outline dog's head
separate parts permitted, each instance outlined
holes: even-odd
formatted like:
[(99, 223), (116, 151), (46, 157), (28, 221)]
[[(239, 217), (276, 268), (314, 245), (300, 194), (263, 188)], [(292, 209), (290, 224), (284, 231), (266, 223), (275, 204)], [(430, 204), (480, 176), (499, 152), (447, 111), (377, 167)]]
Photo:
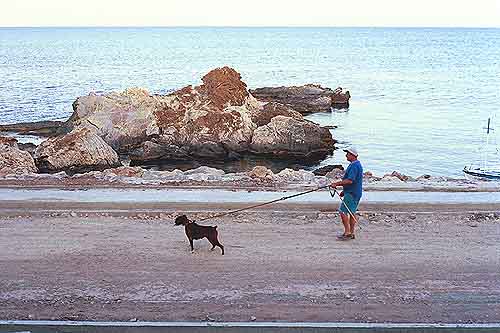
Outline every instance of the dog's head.
[(179, 215), (175, 220), (175, 225), (186, 225), (190, 223), (191, 222), (187, 217), (186, 215)]

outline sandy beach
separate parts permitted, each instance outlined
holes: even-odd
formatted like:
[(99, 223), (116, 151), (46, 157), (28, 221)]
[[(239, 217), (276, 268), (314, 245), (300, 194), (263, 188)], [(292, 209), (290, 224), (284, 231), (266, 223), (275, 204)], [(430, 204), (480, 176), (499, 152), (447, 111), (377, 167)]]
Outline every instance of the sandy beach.
[(367, 203), (360, 208), (360, 227), (356, 240), (345, 242), (337, 241), (336, 236), (341, 230), (335, 204), (308, 203), (272, 205), (207, 221), (208, 225), (216, 224), (227, 253), (223, 257), (218, 250), (211, 252), (208, 240), (195, 241), (195, 252), (191, 255), (183, 227), (173, 227), (173, 218), (183, 211), (191, 218), (197, 219), (252, 203), (220, 204), (198, 202), (194, 203), (53, 202), (19, 201), (14, 199), (0, 201), (0, 319), (160, 321), (252, 321), (477, 323), (500, 322), (500, 244), (500, 204)]

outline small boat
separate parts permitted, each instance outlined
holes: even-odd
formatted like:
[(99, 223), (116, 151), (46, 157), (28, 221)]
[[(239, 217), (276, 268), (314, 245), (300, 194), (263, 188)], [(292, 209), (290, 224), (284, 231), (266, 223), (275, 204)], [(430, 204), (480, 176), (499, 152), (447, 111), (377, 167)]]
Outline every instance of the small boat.
[(471, 176), (480, 178), (491, 179), (499, 179), (500, 181), (500, 171), (498, 170), (491, 170), (485, 169), (480, 167), (474, 168), (471, 166), (469, 167), (464, 167), (463, 172), (468, 175)]
[(488, 121), (486, 129), (486, 144), (484, 148), (482, 166), (476, 166), (470, 165), (469, 167), (465, 166), (463, 172), (468, 176), (472, 176), (477, 178), (488, 179), (492, 180), (496, 179), (500, 180), (500, 166), (493, 167), (488, 165), (488, 148), (490, 144), (489, 137), (491, 131), (493, 131), (493, 128), (491, 128), (491, 118), (488, 118)]

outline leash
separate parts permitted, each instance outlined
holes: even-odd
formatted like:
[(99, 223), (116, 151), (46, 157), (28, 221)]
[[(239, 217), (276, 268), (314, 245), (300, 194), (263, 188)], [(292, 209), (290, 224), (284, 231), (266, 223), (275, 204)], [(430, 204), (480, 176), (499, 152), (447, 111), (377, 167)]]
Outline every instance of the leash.
[[(231, 211), (214, 215), (198, 220), (199, 222), (231, 214), (239, 212), (266, 205), (280, 201), (286, 200), (295, 197), (303, 195), (320, 190), (329, 187), (330, 189), (330, 185), (325, 185), (327, 186), (322, 186), (318, 188), (310, 190), (296, 194), (284, 197), (270, 201), (259, 204), (254, 205)], [(330, 192), (331, 194), (331, 189)]]

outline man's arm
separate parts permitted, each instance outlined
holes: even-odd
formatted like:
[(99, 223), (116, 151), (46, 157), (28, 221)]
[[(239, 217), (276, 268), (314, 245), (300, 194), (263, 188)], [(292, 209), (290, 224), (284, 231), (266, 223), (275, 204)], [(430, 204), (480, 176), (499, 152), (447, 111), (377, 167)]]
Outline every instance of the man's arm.
[(354, 182), (350, 179), (343, 179), (343, 180), (335, 182), (332, 182), (330, 186), (333, 187), (343, 186), (348, 185), (350, 185)]

